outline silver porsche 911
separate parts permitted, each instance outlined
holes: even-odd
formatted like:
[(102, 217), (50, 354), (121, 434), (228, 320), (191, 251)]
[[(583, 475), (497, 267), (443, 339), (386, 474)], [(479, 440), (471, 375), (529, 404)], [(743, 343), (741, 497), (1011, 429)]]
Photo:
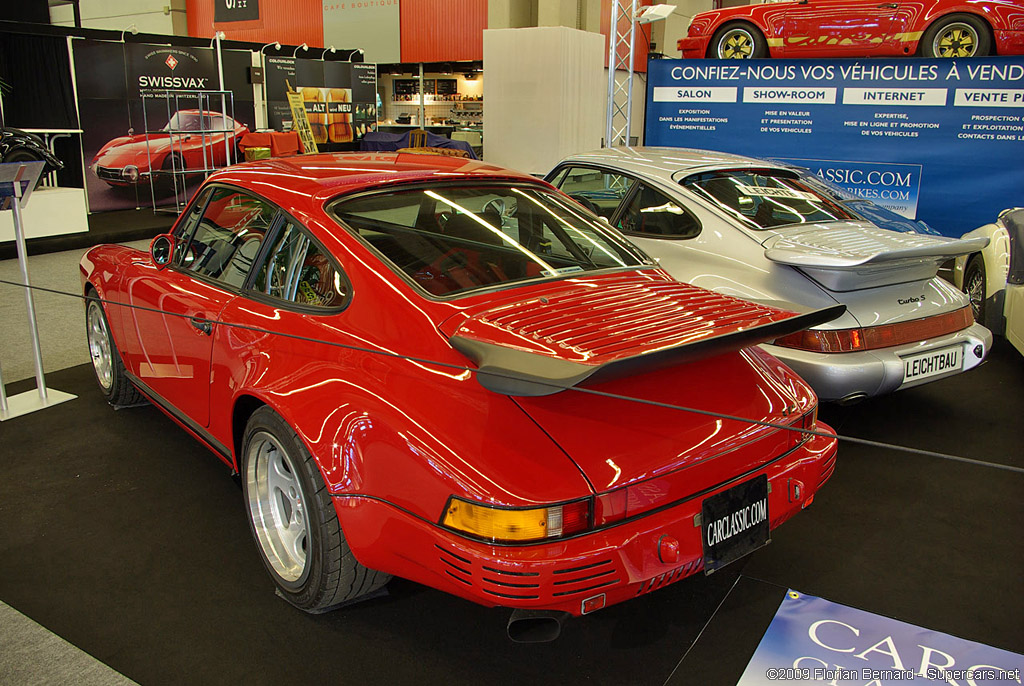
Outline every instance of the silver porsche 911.
[(764, 303), (789, 303), (814, 309), (844, 303), (847, 313), (826, 325), (776, 340), (766, 348), (807, 380), (822, 399), (847, 402), (922, 384), (966, 371), (982, 363), (992, 341), (991, 332), (975, 322), (967, 296), (936, 276), (939, 265), (955, 256), (980, 251), (988, 239), (956, 239), (897, 229), (843, 195), (811, 174), (781, 164), (721, 153), (686, 148), (607, 148), (567, 158), (548, 174), (547, 180), (617, 227), (679, 280), (730, 295)]

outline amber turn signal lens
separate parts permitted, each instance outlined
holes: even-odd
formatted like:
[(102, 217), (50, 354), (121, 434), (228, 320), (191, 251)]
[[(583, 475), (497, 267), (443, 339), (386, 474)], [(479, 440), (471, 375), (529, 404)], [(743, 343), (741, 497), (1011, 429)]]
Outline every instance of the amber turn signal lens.
[(449, 502), (442, 523), (445, 526), (472, 536), (491, 541), (516, 542), (538, 541), (563, 537), (586, 530), (589, 524), (589, 500), (584, 500), (541, 508), (519, 509), (506, 509), (479, 503), (474, 503), (452, 497)]

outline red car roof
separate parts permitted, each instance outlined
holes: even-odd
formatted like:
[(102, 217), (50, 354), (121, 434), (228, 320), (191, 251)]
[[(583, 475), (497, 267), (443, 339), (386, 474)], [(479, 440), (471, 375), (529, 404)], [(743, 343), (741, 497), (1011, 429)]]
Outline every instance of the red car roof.
[(361, 153), (324, 153), (266, 160), (235, 165), (211, 175), (210, 180), (241, 185), (273, 197), (283, 193), (290, 195), (296, 193), (321, 201), (338, 194), (392, 183), (474, 178), (478, 179), (541, 182), (535, 177), (476, 160), (438, 155), (403, 153), (365, 152)]

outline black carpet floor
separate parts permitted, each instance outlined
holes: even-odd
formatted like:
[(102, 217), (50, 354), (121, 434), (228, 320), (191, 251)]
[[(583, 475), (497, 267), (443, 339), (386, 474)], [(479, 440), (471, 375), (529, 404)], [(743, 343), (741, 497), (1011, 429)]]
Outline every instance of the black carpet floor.
[[(771, 545), (709, 577), (699, 576), (568, 624), (557, 643), (530, 646), (510, 643), (503, 632), (509, 612), (484, 608), (415, 584), (395, 579), (386, 596), (314, 618), (300, 613), (275, 596), (248, 532), (239, 487), (217, 459), (151, 406), (115, 411), (102, 400), (87, 365), (49, 375), (51, 386), (80, 396), (77, 400), (0, 425), (0, 599), (140, 684), (300, 683), (431, 684), (735, 684), (787, 587), (1011, 651), (1024, 653), (1024, 535), (1024, 475), (852, 444), (841, 445), (837, 471), (811, 508), (776, 531)], [(1000, 339), (985, 366), (964, 375), (848, 408), (824, 407), (820, 415), (844, 434), (1024, 467), (1024, 359)], [(31, 381), (10, 386), (9, 393), (28, 389)]]

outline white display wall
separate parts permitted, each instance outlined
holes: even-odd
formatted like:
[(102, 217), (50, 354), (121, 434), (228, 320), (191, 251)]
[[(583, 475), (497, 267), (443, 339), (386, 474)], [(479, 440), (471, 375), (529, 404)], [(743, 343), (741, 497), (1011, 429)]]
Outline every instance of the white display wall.
[(534, 174), (544, 174), (566, 155), (601, 147), (605, 117), (606, 73), (604, 66), (604, 39), (602, 35), (563, 27), (485, 30), (483, 40), (485, 73), (484, 88), (484, 136), (486, 161)]

